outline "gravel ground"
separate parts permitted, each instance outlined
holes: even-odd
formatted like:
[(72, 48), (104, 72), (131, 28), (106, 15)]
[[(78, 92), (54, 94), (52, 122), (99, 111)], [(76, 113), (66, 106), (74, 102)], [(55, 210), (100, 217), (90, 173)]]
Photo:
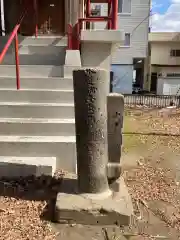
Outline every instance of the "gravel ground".
[(44, 213), (48, 203), (55, 198), (62, 179), (62, 175), (61, 173), (52, 178), (43, 176), (38, 178), (34, 178), (33, 176), (27, 178), (11, 179), (12, 180), (5, 179), (1, 179), (0, 184), (0, 236), (0, 240), (12, 240), (16, 239), (21, 240), (43, 240), (41, 239), (50, 240), (55, 240), (57, 233), (53, 232), (52, 227), (49, 222), (45, 220)]

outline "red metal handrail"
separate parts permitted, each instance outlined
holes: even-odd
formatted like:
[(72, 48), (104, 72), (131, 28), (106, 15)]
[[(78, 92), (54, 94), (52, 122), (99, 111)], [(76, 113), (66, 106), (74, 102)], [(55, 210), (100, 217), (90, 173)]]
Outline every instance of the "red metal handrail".
[(28, 12), (29, 8), (28, 10), (27, 8), (21, 16), (17, 24), (14, 28), (9, 38), (2, 51), (0, 55), (0, 64), (1, 64), (9, 48), (13, 41), (14, 39), (15, 53), (16, 70), (16, 86), (18, 91), (20, 88), (20, 74), (19, 61), (19, 57), (18, 40), (18, 31), (24, 18)]
[(91, 0), (87, 0), (86, 3), (85, 17), (83, 18), (79, 18), (77, 23), (73, 26), (70, 24), (68, 24), (68, 29), (67, 33), (68, 37), (68, 49), (78, 49), (79, 51), (80, 45), (80, 34), (83, 24), (81, 23), (85, 22), (89, 22), (87, 23), (94, 22), (102, 22), (106, 21), (107, 23), (107, 28), (116, 30), (118, 26), (117, 26), (118, 6), (118, 0), (98, 0), (97, 2), (98, 2), (107, 3), (108, 5), (108, 16), (102, 16), (94, 17), (96, 16), (91, 16), (91, 1), (94, 2), (96, 2), (96, 1)]

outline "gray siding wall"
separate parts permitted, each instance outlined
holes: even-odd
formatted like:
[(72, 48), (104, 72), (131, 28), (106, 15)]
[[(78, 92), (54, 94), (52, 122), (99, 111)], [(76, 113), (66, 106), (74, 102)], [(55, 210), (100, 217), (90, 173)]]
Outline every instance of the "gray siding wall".
[[(112, 64), (132, 64), (133, 60), (133, 58), (146, 58), (147, 52), (148, 40), (148, 36), (149, 20), (148, 15), (150, 11), (150, 0), (132, 0), (132, 7), (131, 5), (132, 13), (130, 14), (119, 14), (118, 19), (118, 28), (123, 31), (127, 33), (131, 33), (132, 34), (131, 39), (131, 46), (129, 47), (120, 47), (112, 56)], [(107, 4), (102, 4), (101, 15), (103, 16), (107, 16)], [(104, 29), (106, 25), (106, 23), (96, 23), (95, 26), (96, 29)]]

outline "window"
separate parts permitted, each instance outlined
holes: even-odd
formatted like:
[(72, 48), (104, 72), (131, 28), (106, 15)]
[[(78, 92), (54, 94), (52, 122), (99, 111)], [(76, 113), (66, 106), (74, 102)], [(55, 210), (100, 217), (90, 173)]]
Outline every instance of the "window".
[(167, 75), (165, 76), (170, 77), (180, 77), (180, 73), (167, 73)]
[(180, 57), (180, 49), (174, 49), (176, 50), (171, 50), (170, 52), (170, 56), (173, 57)]
[(118, 0), (118, 12), (121, 13), (131, 13), (131, 1), (133, 0)]
[(91, 10), (91, 15), (94, 16), (101, 16), (101, 5), (95, 5)]
[(149, 42), (148, 44), (148, 55), (150, 58), (151, 54), (151, 46)]
[(124, 46), (125, 46), (129, 47), (130, 45), (130, 33), (125, 33), (125, 37)]

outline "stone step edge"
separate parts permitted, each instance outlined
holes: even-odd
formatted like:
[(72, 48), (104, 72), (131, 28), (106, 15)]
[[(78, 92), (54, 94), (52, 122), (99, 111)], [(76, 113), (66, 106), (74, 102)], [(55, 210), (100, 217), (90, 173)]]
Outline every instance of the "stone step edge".
[(74, 136), (13, 136), (1, 135), (0, 138), (0, 143), (17, 143), (15, 142), (21, 143), (25, 142), (34, 143), (49, 143), (47, 142), (54, 143), (76, 143), (76, 137)]
[[(49, 79), (50, 81), (57, 80), (61, 81), (64, 80), (62, 81), (67, 80), (73, 80), (73, 78), (71, 77), (59, 77), (45, 76), (41, 76), (43, 77), (37, 76), (38, 77), (34, 76), (30, 77), (32, 76), (24, 76), (20, 78), (22, 79), (21, 80), (25, 79), (26, 80), (41, 80), (45, 79), (45, 80)], [(13, 77), (9, 76), (6, 76), (8, 75), (4, 76), (0, 75), (0, 81), (1, 79), (12, 80), (16, 80), (16, 76), (11, 76)], [(2, 65), (5, 66), (7, 65)], [(9, 66), (8, 64), (7, 66)]]
[(1, 118), (0, 116), (0, 123), (44, 123), (42, 124), (47, 123), (57, 124), (62, 123), (71, 124), (75, 124), (75, 120), (74, 118), (64, 119), (58, 119), (42, 118)]
[(62, 107), (74, 107), (74, 103), (39, 103), (23, 102), (6, 102), (2, 101), (4, 102), (0, 102), (0, 106), (28, 106), (26, 107), (31, 106), (37, 107), (39, 106), (44, 107), (48, 106), (57, 107), (55, 106), (59, 107), (57, 106)]
[(64, 92), (69, 93), (73, 93), (74, 91), (75, 90), (63, 89), (19, 89), (21, 90), (17, 91), (17, 89), (10, 88), (4, 89), (5, 88), (0, 88), (1, 93), (2, 91), (7, 92), (5, 91), (13, 92), (17, 92), (18, 95), (18, 92), (32, 92), (32, 93), (35, 92), (41, 92), (39, 93), (44, 92), (49, 92), (47, 93), (51, 92), (55, 92), (59, 93), (57, 92), (61, 93)]
[(27, 177), (31, 175), (33, 175), (37, 177), (42, 175), (53, 176), (56, 170), (56, 157), (32, 157), (4, 156), (0, 156), (0, 177), (5, 177), (9, 178), (23, 176), (23, 177)]

